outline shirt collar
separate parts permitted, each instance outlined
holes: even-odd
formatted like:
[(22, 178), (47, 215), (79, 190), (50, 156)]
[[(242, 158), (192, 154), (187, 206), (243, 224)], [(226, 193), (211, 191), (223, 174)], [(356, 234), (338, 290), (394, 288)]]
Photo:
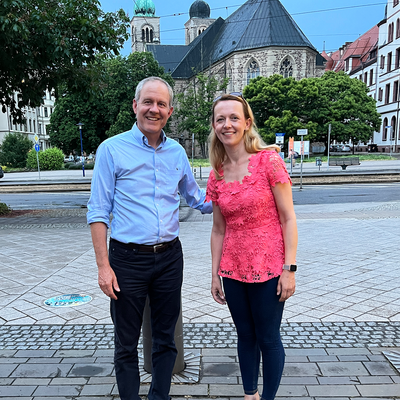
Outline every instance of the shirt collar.
[[(139, 144), (144, 145), (147, 147), (152, 147), (148, 144), (148, 140), (147, 138), (140, 130), (137, 125), (137, 123), (135, 123), (132, 128), (132, 134), (135, 139)], [(163, 130), (161, 132), (161, 142), (159, 146), (159, 148), (163, 146), (167, 140), (167, 136), (165, 134)]]

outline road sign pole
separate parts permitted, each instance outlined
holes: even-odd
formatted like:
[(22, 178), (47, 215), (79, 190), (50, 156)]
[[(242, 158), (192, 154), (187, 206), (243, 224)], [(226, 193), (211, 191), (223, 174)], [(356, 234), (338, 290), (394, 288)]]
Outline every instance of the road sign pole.
[(41, 179), (40, 176), (40, 171), (39, 160), (38, 153), (40, 150), (40, 146), (37, 142), (37, 136), (35, 136), (36, 145), (35, 143), (34, 148), (36, 152), (37, 161), (39, 177), (39, 181)]

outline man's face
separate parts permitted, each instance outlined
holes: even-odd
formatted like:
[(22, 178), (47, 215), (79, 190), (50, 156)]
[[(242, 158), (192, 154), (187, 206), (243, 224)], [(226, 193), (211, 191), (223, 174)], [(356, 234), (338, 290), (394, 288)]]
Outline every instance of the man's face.
[(168, 90), (165, 84), (159, 81), (150, 81), (145, 83), (141, 91), (139, 101), (133, 100), (133, 109), (137, 118), (137, 126), (145, 136), (149, 136), (154, 137), (159, 135), (162, 129), (166, 124), (168, 119), (172, 113), (173, 107), (169, 107), (170, 98)]

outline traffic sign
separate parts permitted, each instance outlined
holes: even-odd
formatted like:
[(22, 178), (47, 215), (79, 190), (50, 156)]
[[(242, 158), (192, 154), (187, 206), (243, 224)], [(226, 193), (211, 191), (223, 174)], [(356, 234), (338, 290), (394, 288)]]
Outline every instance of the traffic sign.
[(308, 134), (308, 129), (297, 129), (297, 135), (300, 136), (304, 136)]
[(39, 138), (37, 134), (35, 134), (34, 139), (36, 143), (39, 141)]
[(276, 133), (276, 136), (283, 136), (286, 134), (284, 133)]
[(35, 144), (35, 146), (34, 147), (36, 152), (39, 152), (40, 150), (40, 145), (39, 144)]

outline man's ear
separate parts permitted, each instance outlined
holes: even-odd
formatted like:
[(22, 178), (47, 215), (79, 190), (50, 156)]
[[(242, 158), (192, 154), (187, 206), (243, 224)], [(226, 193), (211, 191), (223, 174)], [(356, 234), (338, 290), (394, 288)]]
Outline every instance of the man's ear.
[(175, 108), (171, 107), (168, 113), (168, 119), (170, 117), (174, 109)]
[(134, 113), (137, 114), (137, 103), (135, 99), (133, 99), (133, 105), (132, 105)]

